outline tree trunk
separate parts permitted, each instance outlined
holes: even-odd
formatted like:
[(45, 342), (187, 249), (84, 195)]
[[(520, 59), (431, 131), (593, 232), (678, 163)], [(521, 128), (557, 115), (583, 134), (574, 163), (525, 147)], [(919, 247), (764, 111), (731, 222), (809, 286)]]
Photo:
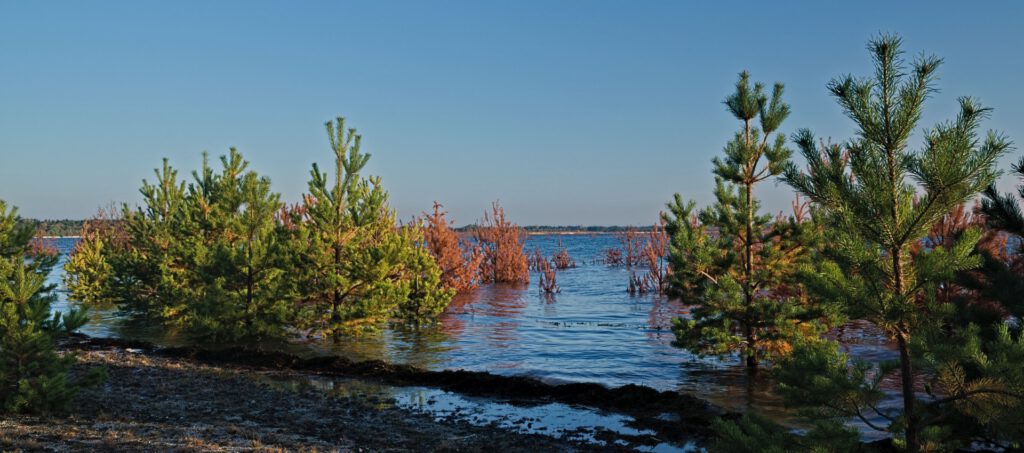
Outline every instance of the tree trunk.
[(745, 262), (744, 271), (745, 275), (744, 282), (744, 301), (746, 305), (746, 314), (747, 320), (746, 333), (747, 345), (750, 351), (747, 357), (746, 365), (749, 372), (756, 372), (757, 367), (757, 363), (755, 343), (755, 336), (752, 328), (749, 323), (752, 317), (753, 305), (752, 282), (753, 267), (752, 260), (753, 230), (753, 214), (752, 191), (752, 184), (745, 184), (746, 196), (746, 221)]
[[(900, 353), (901, 382), (903, 401), (903, 410), (906, 423), (905, 436), (908, 452), (915, 453), (920, 452), (919, 429), (920, 431), (919, 421), (915, 409), (915, 399), (912, 361), (908, 343), (909, 335), (908, 329), (901, 322), (896, 336)], [(894, 247), (890, 252), (892, 256), (894, 283), (897, 298), (903, 293), (902, 265), (900, 247)]]
[(904, 414), (906, 421), (906, 430), (905, 435), (907, 446), (907, 451), (911, 453), (916, 453), (920, 450), (919, 431), (919, 421), (915, 411), (915, 404), (916, 400), (914, 390), (913, 374), (910, 351), (906, 340), (902, 334), (897, 336), (900, 353), (902, 391), (904, 410)]

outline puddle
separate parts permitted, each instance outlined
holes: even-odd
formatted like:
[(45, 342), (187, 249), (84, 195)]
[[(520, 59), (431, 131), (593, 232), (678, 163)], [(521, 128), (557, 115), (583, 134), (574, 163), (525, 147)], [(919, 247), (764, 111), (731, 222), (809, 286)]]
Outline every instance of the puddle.
[(682, 452), (701, 451), (697, 445), (690, 442), (680, 445), (661, 441), (654, 430), (632, 428), (633, 417), (558, 403), (536, 403), (467, 396), (452, 392), (426, 387), (401, 387), (377, 384), (357, 379), (341, 378), (310, 377), (302, 379), (263, 375), (259, 379), (274, 386), (294, 391), (314, 389), (342, 398), (356, 398), (365, 402), (368, 408), (393, 407), (430, 416), (436, 421), (460, 421), (479, 426), (491, 426), (526, 434), (536, 434), (601, 446), (621, 446), (649, 452)]

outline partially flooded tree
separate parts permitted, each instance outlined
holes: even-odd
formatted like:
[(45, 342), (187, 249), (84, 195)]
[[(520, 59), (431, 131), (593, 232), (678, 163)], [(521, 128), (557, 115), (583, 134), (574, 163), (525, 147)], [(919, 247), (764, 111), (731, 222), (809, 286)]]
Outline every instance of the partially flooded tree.
[(369, 157), (359, 151), (359, 137), (340, 120), (327, 124), (337, 172), (333, 181), (314, 164), (309, 193), (302, 204), (288, 209), (271, 189), (269, 180), (248, 169), (248, 162), (234, 149), (220, 159), (220, 169), (215, 170), (206, 160), (187, 185), (165, 159), (153, 182), (142, 181), (143, 206), (135, 210), (124, 207), (116, 228), (94, 228), (91, 222), (65, 269), (71, 295), (88, 304), (116, 304), (122, 309), (174, 329), (180, 329), (213, 341), (251, 340), (291, 335), (300, 330), (330, 335), (374, 326), (396, 318), (418, 323), (441, 312), (453, 294), (439, 284), (441, 271), (423, 245), (423, 234), (418, 224), (399, 228), (379, 179), (359, 175)]
[(425, 222), (424, 235), (425, 246), (434, 258), (441, 270), (441, 281), (444, 286), (460, 293), (477, 288), (481, 280), (480, 269), (484, 255), (479, 247), (466, 240), (460, 238), (458, 233), (453, 231), (440, 203), (435, 202), (432, 213), (424, 213)]
[[(827, 217), (832, 235), (828, 251), (834, 261), (812, 276), (818, 296), (842, 303), (852, 317), (873, 322), (897, 343), (899, 360), (876, 368), (857, 361), (851, 367), (833, 342), (807, 341), (778, 369), (786, 399), (821, 419), (840, 420), (849, 416), (860, 417), (869, 425), (903, 436), (900, 441), (909, 452), (964, 446), (954, 433), (959, 420), (975, 420), (984, 424), (1019, 409), (1021, 391), (1019, 364), (1014, 368), (1007, 360), (1020, 360), (1024, 351), (1019, 335), (1012, 335), (1006, 324), (956, 328), (949, 322), (952, 308), (935, 294), (958, 271), (977, 267), (981, 261), (974, 251), (982, 232), (970, 228), (952, 242), (915, 253), (915, 244), (927, 235), (945, 215), (986, 188), (996, 177), (995, 163), (1011, 144), (997, 133), (979, 134), (979, 127), (989, 111), (970, 98), (961, 98), (958, 118), (924, 131), (924, 146), (918, 151), (910, 151), (908, 142), (920, 119), (925, 99), (933, 92), (939, 58), (922, 56), (908, 66), (902, 55), (900, 38), (884, 35), (868, 43), (876, 67), (872, 78), (841, 77), (830, 82), (828, 89), (858, 129), (857, 137), (846, 143), (849, 159), (844, 159), (844, 147), (835, 144), (820, 151), (810, 131), (801, 131), (793, 137), (809, 165), (806, 173), (789, 164), (784, 180), (810, 199)], [(902, 398), (902, 410), (878, 409), (883, 378), (896, 374)], [(995, 341), (986, 346), (979, 333), (986, 329), (996, 329)], [(915, 383), (918, 376), (933, 376), (924, 390)], [(867, 415), (885, 420), (879, 424)], [(917, 396), (922, 389), (928, 397)]]
[(483, 249), (484, 259), (481, 269), (483, 283), (529, 283), (529, 258), (524, 250), (525, 234), (519, 226), (506, 219), (505, 212), (498, 202), (494, 202), (490, 213), (486, 212), (481, 222), (473, 229), (474, 237), (478, 245)]
[(302, 288), (303, 324), (316, 331), (331, 335), (371, 327), (396, 315), (416, 321), (439, 313), (451, 300), (452, 292), (441, 286), (441, 271), (427, 249), (420, 247), (424, 235), (418, 225), (397, 229), (395, 213), (387, 204), (388, 197), (379, 177), (364, 177), (360, 174), (371, 156), (361, 152), (361, 138), (354, 129), (346, 129), (344, 118), (339, 118), (325, 124), (335, 162), (333, 180), (314, 163), (309, 184), (309, 194), (304, 197), (304, 216), (293, 221), (299, 226), (294, 235), (297, 269), (305, 270), (298, 279)]

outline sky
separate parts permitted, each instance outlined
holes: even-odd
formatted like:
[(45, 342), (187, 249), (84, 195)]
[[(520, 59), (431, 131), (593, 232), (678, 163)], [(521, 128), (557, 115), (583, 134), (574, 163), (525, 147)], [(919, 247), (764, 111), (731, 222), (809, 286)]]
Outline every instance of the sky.
[[(400, 218), (407, 219), (441, 201), (459, 225), (476, 221), (493, 200), (500, 200), (510, 219), (524, 225), (644, 225), (653, 223), (674, 192), (707, 205), (713, 199), (712, 161), (740, 125), (722, 106), (740, 71), (749, 70), (755, 80), (784, 83), (792, 113), (781, 129), (788, 134), (805, 127), (839, 142), (852, 136), (854, 127), (824, 89), (829, 79), (846, 74), (869, 75), (872, 69), (865, 43), (880, 32), (900, 33), (909, 56), (926, 53), (943, 57), (937, 94), (928, 102), (919, 130), (955, 117), (957, 96), (971, 95), (995, 110), (984, 125), (1024, 144), (1024, 47), (1024, 2), (830, 2), (426, 1), (304, 2), (281, 1), (69, 2), (0, 0), (0, 198), (18, 206), (23, 217), (85, 218), (111, 202), (139, 203), (138, 188), (165, 156), (185, 174), (199, 166), (203, 150), (217, 156), (236, 146), (259, 173), (269, 176), (286, 201), (297, 201), (305, 190), (312, 162), (328, 165), (332, 158), (323, 123), (341, 114), (363, 137), (363, 150), (372, 154), (366, 173), (381, 176)], [(755, 189), (769, 211), (788, 210), (793, 191), (772, 180)], [(1016, 148), (1001, 164), (1006, 169), (1024, 150)], [(999, 187), (1009, 191), (1016, 181), (1004, 175)]]

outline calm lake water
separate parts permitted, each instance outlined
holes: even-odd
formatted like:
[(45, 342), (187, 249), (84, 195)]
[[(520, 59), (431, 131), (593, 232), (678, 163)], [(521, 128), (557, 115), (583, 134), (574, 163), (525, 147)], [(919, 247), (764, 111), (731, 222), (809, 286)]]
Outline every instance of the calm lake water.
[[(671, 319), (688, 314), (685, 306), (658, 296), (629, 296), (625, 289), (631, 271), (624, 267), (609, 267), (597, 262), (605, 249), (620, 245), (615, 235), (532, 235), (525, 244), (528, 251), (538, 248), (549, 257), (557, 248), (560, 240), (579, 267), (558, 272), (557, 280), (562, 292), (550, 298), (540, 294), (535, 273), (529, 286), (490, 285), (457, 297), (435, 326), (418, 329), (388, 329), (377, 335), (369, 335), (332, 342), (304, 343), (298, 347), (331, 352), (356, 359), (378, 359), (433, 369), (468, 369), (507, 375), (527, 375), (551, 382), (594, 382), (612, 386), (642, 384), (661, 390), (674, 390), (693, 394), (733, 411), (753, 408), (781, 421), (789, 418), (767, 382), (750, 382), (738, 360), (699, 357), (672, 346)], [(897, 358), (893, 349), (877, 336), (856, 329), (849, 331), (844, 346), (852, 355), (873, 360)], [(81, 330), (93, 336), (123, 336), (160, 341), (128, 326), (112, 311), (93, 312), (93, 321)], [(65, 256), (73, 246), (75, 239), (61, 238), (55, 243)], [(57, 269), (50, 280), (60, 282), (62, 270)], [(68, 304), (62, 293), (58, 309)]]

